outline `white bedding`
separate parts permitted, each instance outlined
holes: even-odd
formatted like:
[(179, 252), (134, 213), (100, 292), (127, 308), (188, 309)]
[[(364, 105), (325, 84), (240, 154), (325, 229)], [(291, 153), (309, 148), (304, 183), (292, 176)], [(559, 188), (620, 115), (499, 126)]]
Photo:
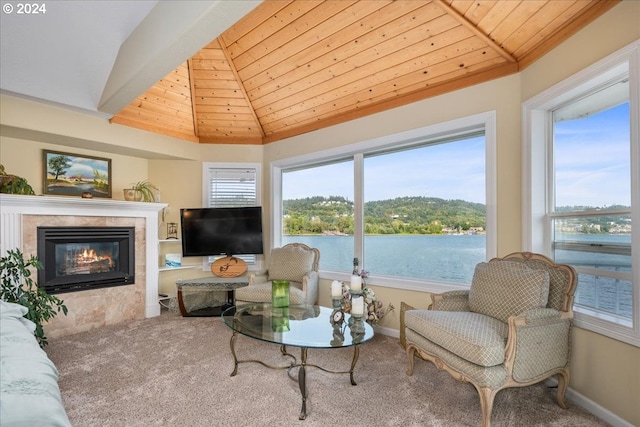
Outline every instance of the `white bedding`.
[(22, 317), (27, 311), (26, 307), (16, 304), (0, 301), (0, 427), (37, 426), (47, 427), (70, 426), (61, 398), (58, 383), (58, 372), (55, 366), (39, 346), (33, 334), (35, 326), (32, 322)]

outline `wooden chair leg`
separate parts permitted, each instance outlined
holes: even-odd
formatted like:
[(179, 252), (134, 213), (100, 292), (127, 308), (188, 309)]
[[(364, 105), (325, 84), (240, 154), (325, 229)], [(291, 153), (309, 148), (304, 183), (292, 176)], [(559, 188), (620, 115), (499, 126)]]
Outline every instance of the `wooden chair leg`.
[(414, 367), (415, 357), (416, 347), (412, 344), (408, 344), (406, 348), (406, 352), (408, 359), (408, 367), (407, 372), (406, 372), (408, 376), (412, 376)]
[(564, 409), (568, 408), (565, 398), (566, 391), (568, 387), (570, 376), (569, 372), (566, 368), (558, 374), (557, 398), (558, 405)]
[(486, 387), (479, 387), (475, 386), (479, 394), (481, 407), (482, 417), (482, 427), (490, 427), (491, 423), (491, 419), (493, 404), (497, 391)]

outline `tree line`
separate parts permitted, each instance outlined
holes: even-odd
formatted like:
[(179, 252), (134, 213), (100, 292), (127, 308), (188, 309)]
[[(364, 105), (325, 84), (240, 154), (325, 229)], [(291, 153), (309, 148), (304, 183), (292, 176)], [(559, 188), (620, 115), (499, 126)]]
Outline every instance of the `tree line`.
[[(400, 197), (392, 199), (366, 202), (364, 206), (365, 234), (438, 234), (451, 231), (466, 231), (472, 229), (486, 229), (486, 205), (460, 200), (448, 200), (430, 197)], [(285, 200), (283, 204), (284, 223), (284, 234), (346, 234), (350, 235), (354, 233), (354, 215), (353, 202), (341, 196), (315, 196), (301, 199)]]

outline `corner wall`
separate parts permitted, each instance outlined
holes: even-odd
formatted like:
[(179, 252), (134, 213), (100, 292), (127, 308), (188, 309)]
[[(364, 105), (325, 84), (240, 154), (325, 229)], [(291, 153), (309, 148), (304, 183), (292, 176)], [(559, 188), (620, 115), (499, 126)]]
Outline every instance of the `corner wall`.
[[(570, 387), (585, 398), (596, 402), (607, 410), (613, 412), (633, 425), (640, 425), (640, 348), (582, 329), (573, 327), (573, 336)], [(624, 0), (597, 20), (523, 71), (521, 92), (523, 102), (537, 94), (636, 40), (640, 39), (640, 2), (632, 0)]]

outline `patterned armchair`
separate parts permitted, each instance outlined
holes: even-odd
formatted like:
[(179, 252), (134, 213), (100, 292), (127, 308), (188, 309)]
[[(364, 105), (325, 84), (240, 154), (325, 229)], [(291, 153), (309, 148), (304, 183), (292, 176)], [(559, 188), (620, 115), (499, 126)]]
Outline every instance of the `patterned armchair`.
[(555, 263), (543, 255), (525, 252), (511, 254), (503, 258), (495, 258), (486, 263), (477, 264), (470, 291), (453, 291), (433, 296), (432, 303), (427, 310), (419, 310), (402, 303), (400, 340), (407, 352), (409, 366), (407, 374), (412, 375), (416, 355), (435, 364), (440, 369), (444, 369), (457, 380), (470, 382), (478, 391), (482, 410), (482, 427), (489, 427), (494, 399), (497, 393), (504, 388), (527, 386), (558, 374), (557, 400), (560, 407), (566, 408), (565, 394), (569, 381), (570, 337), (573, 297), (577, 282), (576, 272), (572, 267)]
[(271, 280), (288, 280), (290, 284), (290, 303), (316, 305), (318, 298), (318, 267), (320, 256), (319, 250), (300, 243), (292, 243), (279, 248), (275, 248), (271, 250), (268, 269), (263, 271), (249, 273), (249, 286), (237, 289), (235, 295), (236, 305), (259, 302), (271, 302)]

